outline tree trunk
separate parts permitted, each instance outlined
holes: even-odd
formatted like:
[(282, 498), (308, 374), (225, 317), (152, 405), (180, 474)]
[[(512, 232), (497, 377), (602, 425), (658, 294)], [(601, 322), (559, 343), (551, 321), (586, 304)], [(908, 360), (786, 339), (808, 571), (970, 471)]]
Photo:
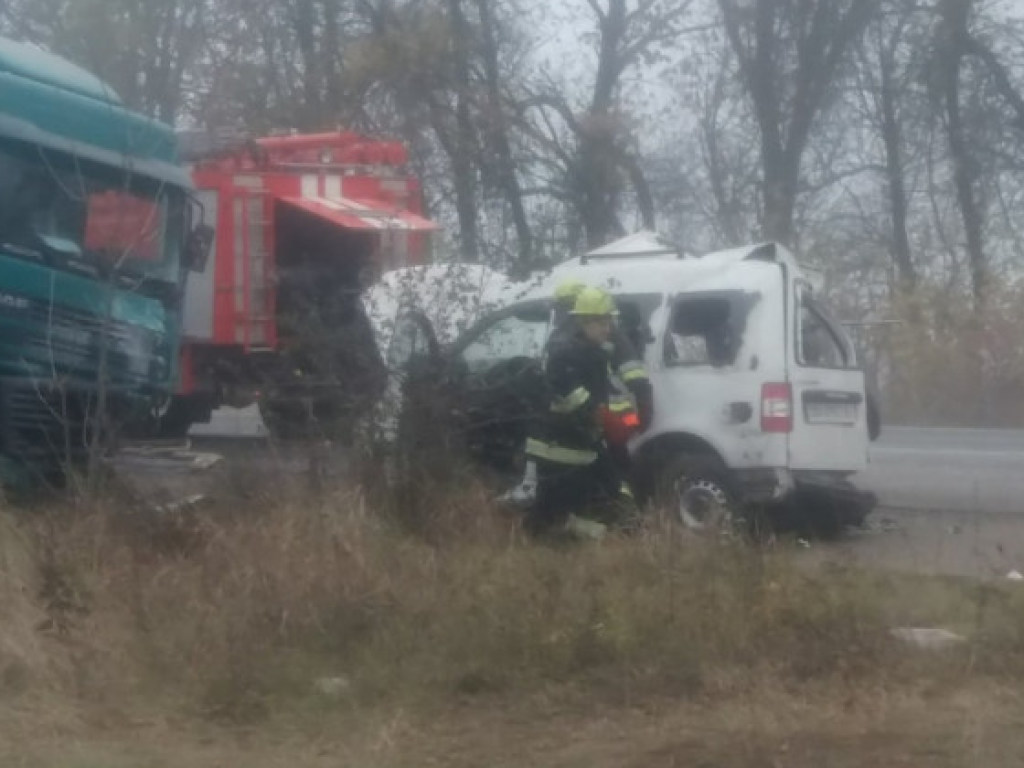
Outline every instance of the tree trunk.
[[(794, 234), (794, 216), (802, 158), (810, 137), (814, 122), (823, 107), (844, 56), (866, 27), (878, 0), (853, 0), (842, 9), (836, 0), (802, 0), (796, 3), (787, 3), (780, 0), (758, 0), (750, 9), (733, 0), (718, 0), (727, 36), (739, 60), (743, 80), (752, 102), (761, 137), (764, 212), (762, 225), (765, 238), (791, 245)], [(787, 69), (787, 56), (794, 63), (795, 69)], [(789, 98), (784, 82), (791, 81)]]
[(627, 153), (623, 153), (621, 163), (626, 169), (636, 196), (636, 202), (643, 228), (652, 231), (656, 229), (656, 220), (654, 199), (649, 185), (638, 160), (633, 156)]
[(300, 111), (302, 127), (308, 130), (320, 128), (319, 124), (322, 119), (320, 100), (320, 88), (321, 78), (315, 34), (316, 15), (312, 0), (297, 0), (292, 21), (304, 67), (302, 88), (303, 96), (303, 103)]
[(456, 134), (449, 153), (452, 166), (457, 212), (460, 230), (460, 250), (462, 261), (475, 263), (478, 259), (478, 216), (475, 174), (472, 159), (474, 136), (470, 106), (470, 77), (466, 44), (469, 37), (468, 26), (462, 11), (461, 0), (447, 0), (447, 4), (454, 57), (456, 98)]
[(582, 205), (582, 217), (588, 248), (596, 248), (606, 243), (612, 234), (618, 234), (615, 212), (618, 194), (616, 132), (612, 110), (622, 65), (620, 52), (627, 25), (626, 0), (609, 0), (608, 11), (599, 17), (600, 39), (596, 77), (588, 113), (580, 123), (577, 177)]
[(324, 30), (322, 50), (323, 54), (323, 66), (325, 109), (326, 113), (333, 119), (337, 119), (342, 106), (344, 96), (342, 90), (342, 45), (339, 24), (340, 3), (336, 0), (325, 0), (323, 4), (324, 12)]
[(976, 197), (974, 184), (976, 173), (963, 125), (960, 101), (960, 81), (961, 67), (968, 43), (967, 24), (969, 5), (961, 0), (943, 0), (942, 9), (946, 38), (938, 53), (939, 57), (942, 95), (945, 105), (947, 140), (954, 171), (954, 181), (958, 204), (961, 212), (976, 312), (980, 313), (985, 308), (988, 284), (988, 272), (984, 249), (982, 218)]
[(916, 286), (917, 278), (913, 263), (907, 226), (908, 214), (902, 152), (902, 133), (896, 106), (897, 95), (892, 79), (892, 71), (888, 62), (882, 61), (881, 66), (881, 91), (880, 95), (881, 117), (881, 132), (885, 151), (887, 190), (890, 207), (893, 240), (891, 247), (893, 261), (896, 267), (900, 288), (905, 293), (912, 292)]
[(519, 261), (522, 265), (531, 262), (533, 255), (533, 240), (526, 213), (520, 184), (515, 171), (515, 164), (508, 135), (508, 128), (502, 101), (498, 52), (494, 20), (490, 0), (476, 0), (480, 20), (483, 43), (483, 55), (487, 87), (489, 112), (487, 124), (497, 157), (499, 171), (498, 176), (502, 191), (510, 207), (517, 237)]
[(764, 208), (762, 229), (765, 240), (778, 242), (791, 247), (793, 238), (793, 223), (796, 197), (798, 186), (799, 160), (795, 166), (788, 161), (787, 154), (774, 148), (762, 146), (763, 187)]

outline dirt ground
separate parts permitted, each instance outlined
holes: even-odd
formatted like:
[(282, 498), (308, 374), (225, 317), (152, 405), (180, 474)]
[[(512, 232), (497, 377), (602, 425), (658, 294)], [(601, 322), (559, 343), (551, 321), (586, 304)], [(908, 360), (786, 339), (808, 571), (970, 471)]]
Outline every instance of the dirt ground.
[(147, 719), (139, 714), (95, 716), (93, 722), (44, 727), (26, 711), (14, 718), (9, 710), (0, 729), (0, 764), (14, 768), (219, 768), (244, 765), (254, 768), (352, 766), (395, 768), (430, 766), (513, 768), (644, 768), (651, 766), (766, 768), (800, 768), (1013, 766), (1024, 765), (1024, 703), (1019, 692), (976, 681), (961, 687), (914, 691), (885, 689), (853, 692), (836, 685), (795, 690), (756, 690), (742, 696), (702, 698), (684, 701), (653, 697), (618, 703), (567, 700), (563, 695), (510, 704), (500, 700), (476, 700), (442, 711), (354, 713), (340, 707), (277, 719), (258, 728), (233, 730)]

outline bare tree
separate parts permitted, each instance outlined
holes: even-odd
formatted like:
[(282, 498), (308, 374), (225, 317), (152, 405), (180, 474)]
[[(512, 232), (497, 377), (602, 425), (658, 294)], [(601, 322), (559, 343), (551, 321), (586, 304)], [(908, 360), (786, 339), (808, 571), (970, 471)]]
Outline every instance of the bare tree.
[(905, 135), (907, 122), (916, 111), (913, 103), (917, 77), (926, 47), (923, 40), (926, 17), (921, 8), (913, 4), (888, 1), (872, 21), (859, 48), (856, 85), (863, 103), (867, 119), (881, 140), (884, 162), (878, 170), (883, 179), (889, 215), (890, 233), (887, 244), (896, 274), (897, 285), (903, 292), (912, 292), (918, 283), (918, 277), (912, 254), (907, 166), (909, 158)]
[(878, 6), (878, 0), (761, 0), (749, 5), (732, 0), (718, 0), (724, 27), (739, 62), (740, 72), (753, 106), (760, 133), (763, 192), (763, 227), (765, 238), (792, 243), (795, 204), (800, 182), (801, 162), (817, 117), (827, 105), (842, 65), (850, 49), (859, 39)]
[(560, 155), (565, 167), (565, 190), (578, 215), (589, 246), (597, 246), (623, 230), (618, 211), (624, 178), (632, 185), (644, 227), (653, 228), (655, 223), (654, 203), (641, 164), (629, 146), (627, 125), (621, 112), (620, 88), (623, 75), (645, 57), (652, 57), (663, 46), (677, 39), (686, 31), (682, 23), (689, 11), (690, 3), (659, 0), (641, 0), (633, 7), (625, 0), (587, 0), (597, 29), (596, 42), (597, 65), (586, 107), (579, 114), (553, 83), (545, 83), (528, 103), (527, 107), (553, 111), (564, 124), (575, 141), (575, 149), (568, 153), (552, 129), (549, 116), (541, 115), (541, 128), (534, 131), (534, 138), (544, 138), (555, 153)]
[[(461, 0), (446, 0), (448, 27), (451, 50), (451, 63), (454, 91), (455, 113), (454, 130), (445, 143), (451, 161), (459, 226), (461, 252), (463, 261), (474, 262), (478, 260), (478, 225), (477, 182), (473, 159), (476, 142), (476, 131), (472, 117), (471, 104), (472, 100), (469, 57), (470, 31)], [(439, 123), (434, 130), (441, 130)]]
[(533, 238), (528, 219), (520, 182), (516, 170), (511, 144), (509, 123), (500, 66), (498, 30), (494, 10), (494, 0), (475, 0), (480, 22), (481, 49), (487, 97), (483, 120), (483, 131), (496, 156), (497, 181), (510, 208), (517, 238), (520, 264), (531, 264), (533, 257)]
[(937, 32), (933, 54), (936, 92), (942, 106), (950, 161), (953, 167), (956, 195), (962, 220), (976, 309), (984, 309), (989, 279), (985, 253), (982, 215), (975, 187), (978, 175), (977, 165), (970, 151), (962, 114), (961, 93), (961, 79), (964, 59), (970, 48), (968, 22), (971, 5), (970, 0), (940, 0), (938, 8), (940, 22)]
[(205, 23), (209, 0), (163, 0), (156, 2), (125, 0), (115, 3), (104, 0), (12, 0), (6, 11), (11, 31), (20, 38), (43, 44), (79, 63), (111, 84), (131, 107), (172, 124), (180, 115), (184, 85), (190, 71), (205, 45)]

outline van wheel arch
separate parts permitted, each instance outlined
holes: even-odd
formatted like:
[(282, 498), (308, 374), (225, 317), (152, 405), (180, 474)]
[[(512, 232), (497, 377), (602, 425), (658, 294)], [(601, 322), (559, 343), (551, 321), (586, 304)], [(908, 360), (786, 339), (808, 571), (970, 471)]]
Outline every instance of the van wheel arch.
[(645, 500), (653, 500), (658, 478), (665, 464), (680, 454), (687, 454), (705, 456), (717, 462), (727, 470), (727, 465), (719, 453), (709, 442), (695, 435), (687, 433), (668, 433), (657, 437), (642, 445), (633, 459), (635, 470), (634, 485)]
[(659, 508), (671, 511), (672, 517), (686, 528), (701, 533), (735, 533), (735, 527), (742, 519), (732, 473), (717, 451), (705, 440), (689, 434), (674, 434), (660, 437), (650, 445), (647, 462), (641, 459), (640, 465), (647, 473), (648, 498)]

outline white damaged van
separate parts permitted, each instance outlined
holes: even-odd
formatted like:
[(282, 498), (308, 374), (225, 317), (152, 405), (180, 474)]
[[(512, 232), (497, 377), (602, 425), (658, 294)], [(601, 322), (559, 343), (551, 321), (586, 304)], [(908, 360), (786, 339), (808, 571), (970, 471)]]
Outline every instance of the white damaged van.
[(392, 366), (407, 366), (405, 350), (431, 349), (430, 378), (440, 386), (471, 451), (491, 465), (514, 473), (519, 466), (531, 410), (543, 406), (534, 398), (541, 354), (551, 328), (553, 288), (569, 278), (608, 290), (621, 307), (628, 304), (649, 324), (650, 334), (644, 357), (656, 395), (653, 426), (631, 443), (637, 489), (673, 509), (682, 523), (695, 528), (718, 526), (742, 510), (769, 508), (782, 515), (797, 503), (825, 529), (861, 522), (874, 500), (851, 485), (850, 477), (867, 466), (869, 441), (869, 404), (863, 371), (850, 338), (819, 301), (807, 273), (788, 250), (772, 242), (697, 256), (683, 256), (651, 233), (640, 233), (562, 264), (505, 307), (487, 315), (441, 351), (428, 321), (416, 312), (404, 317), (388, 356)]

